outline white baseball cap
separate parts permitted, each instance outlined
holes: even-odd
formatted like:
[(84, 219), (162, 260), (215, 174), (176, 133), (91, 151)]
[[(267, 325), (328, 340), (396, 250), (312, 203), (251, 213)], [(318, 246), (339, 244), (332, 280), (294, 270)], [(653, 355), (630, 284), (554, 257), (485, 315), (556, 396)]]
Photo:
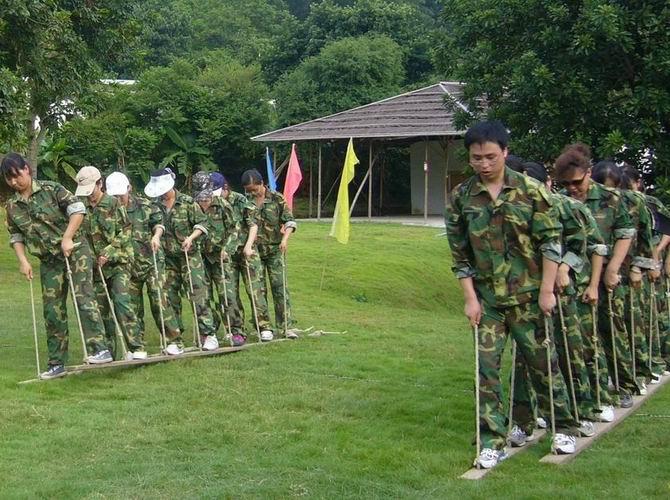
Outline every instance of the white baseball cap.
[(174, 187), (175, 181), (175, 174), (168, 168), (153, 171), (151, 174), (150, 182), (146, 185), (144, 191), (147, 196), (151, 198), (159, 197), (169, 192)]
[(77, 188), (75, 192), (75, 196), (88, 196), (92, 194), (95, 188), (96, 183), (101, 177), (101, 173), (96, 167), (90, 166), (85, 166), (80, 169), (76, 176)]
[(130, 184), (128, 179), (126, 175), (120, 172), (112, 172), (106, 179), (106, 188), (107, 194), (112, 196), (123, 195), (127, 194), (129, 192)]

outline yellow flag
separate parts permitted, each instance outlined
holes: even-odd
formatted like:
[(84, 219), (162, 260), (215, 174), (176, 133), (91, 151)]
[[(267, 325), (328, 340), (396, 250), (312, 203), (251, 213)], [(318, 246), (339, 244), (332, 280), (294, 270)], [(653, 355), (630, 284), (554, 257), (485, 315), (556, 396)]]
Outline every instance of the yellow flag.
[(349, 200), (348, 185), (354, 177), (354, 166), (360, 163), (353, 149), (353, 141), (350, 137), (338, 192), (333, 222), (331, 229), (330, 236), (334, 236), (338, 242), (345, 244), (348, 243), (350, 231)]

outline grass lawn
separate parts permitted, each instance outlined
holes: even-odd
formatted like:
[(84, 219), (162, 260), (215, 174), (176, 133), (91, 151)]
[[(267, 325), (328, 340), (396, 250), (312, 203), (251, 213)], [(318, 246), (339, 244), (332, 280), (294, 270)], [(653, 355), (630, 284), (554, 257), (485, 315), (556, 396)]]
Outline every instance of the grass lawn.
[[(88, 373), (51, 382), (18, 386), (16, 382), (35, 376), (28, 284), (20, 276), (4, 230), (0, 235), (0, 399), (0, 497), (99, 498), (494, 498), (670, 498), (670, 391), (667, 386), (625, 422), (568, 465), (558, 467), (537, 462), (550, 449), (547, 441), (506, 462), (478, 483), (458, 479), (473, 459), (472, 341), (463, 315), (460, 290), (449, 269), (450, 260), (446, 239), (436, 236), (439, 230), (388, 225), (354, 224), (351, 244), (344, 246), (327, 237), (327, 224), (304, 223), (292, 239), (288, 267), (295, 314), (300, 325), (349, 333), (273, 344), (224, 357), (180, 361), (132, 369)], [(72, 361), (80, 360), (77, 329), (71, 320)], [(154, 323), (148, 318), (150, 346), (156, 351), (158, 345)], [(38, 302), (39, 327), (42, 343), (41, 306)]]

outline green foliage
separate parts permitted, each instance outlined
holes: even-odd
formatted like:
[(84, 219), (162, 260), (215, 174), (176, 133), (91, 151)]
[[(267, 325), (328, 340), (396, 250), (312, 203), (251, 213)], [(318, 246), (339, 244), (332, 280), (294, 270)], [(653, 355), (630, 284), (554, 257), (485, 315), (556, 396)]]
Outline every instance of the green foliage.
[(340, 111), (393, 95), (400, 90), (404, 77), (401, 52), (396, 42), (384, 36), (346, 38), (327, 45), (318, 55), (306, 59), (297, 69), (281, 78), (275, 89), (280, 124), (290, 124)]
[(520, 155), (539, 161), (552, 161), (567, 143), (577, 140), (589, 142), (598, 157), (614, 156), (619, 159), (639, 163), (652, 151), (654, 155), (654, 169), (662, 168), (670, 163), (670, 38), (670, 10), (666, 1), (633, 2), (538, 0), (455, 0), (447, 2), (441, 18), (441, 41), (435, 53), (435, 62), (445, 76), (466, 82), (465, 95), (471, 114), (460, 118), (461, 124), (466, 124), (486, 112), (489, 116), (501, 118), (512, 131), (512, 149)]
[(39, 177), (45, 179), (61, 183), (71, 189), (76, 186), (76, 174), (79, 167), (81, 167), (81, 160), (71, 154), (71, 148), (63, 137), (58, 139), (49, 139), (45, 140), (41, 148)]

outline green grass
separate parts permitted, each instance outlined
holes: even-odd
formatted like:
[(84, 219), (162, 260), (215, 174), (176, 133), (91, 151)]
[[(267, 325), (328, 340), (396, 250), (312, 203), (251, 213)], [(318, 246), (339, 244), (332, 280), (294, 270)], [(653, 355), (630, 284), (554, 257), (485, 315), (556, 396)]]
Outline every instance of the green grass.
[[(472, 349), (469, 330), (463, 318), (460, 290), (449, 270), (447, 243), (435, 229), (359, 224), (352, 226), (352, 242), (346, 247), (327, 237), (328, 225), (305, 222), (292, 239), (288, 266), (295, 313), (301, 325), (349, 333), (273, 344), (232, 355), (79, 375), (52, 382), (17, 386), (17, 382), (35, 376), (28, 284), (20, 276), (5, 234), (0, 234), (0, 355), (3, 363), (0, 372), (0, 497), (99, 498), (548, 498), (667, 498), (670, 494), (668, 467), (670, 392), (667, 387), (615, 430), (567, 466), (557, 467), (537, 462), (549, 450), (546, 441), (505, 463), (478, 483), (457, 478), (470, 465), (473, 455)], [(79, 335), (72, 335), (73, 360), (79, 360)], [(153, 322), (147, 318), (153, 349), (158, 345)]]

